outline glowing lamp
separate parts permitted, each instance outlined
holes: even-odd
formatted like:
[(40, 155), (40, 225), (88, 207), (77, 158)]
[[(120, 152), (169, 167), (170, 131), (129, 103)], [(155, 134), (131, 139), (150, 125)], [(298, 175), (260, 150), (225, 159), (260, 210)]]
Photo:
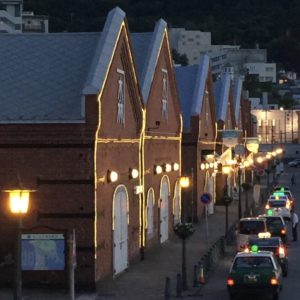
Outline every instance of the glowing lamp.
[(201, 170), (205, 170), (205, 163), (201, 163), (200, 168)]
[(6, 192), (10, 193), (9, 194), (9, 205), (11, 213), (16, 214), (26, 214), (28, 211), (29, 204), (30, 190), (7, 190)]
[(229, 174), (231, 170), (231, 167), (229, 166), (223, 166), (222, 169), (222, 173), (225, 174)]
[(256, 161), (258, 162), (256, 163), (260, 163), (259, 164), (263, 162), (264, 158), (263, 160), (263, 157), (259, 157), (261, 156), (257, 157)]
[(136, 179), (138, 177), (139, 173), (139, 171), (138, 170), (133, 168), (134, 169), (130, 169), (130, 178), (132, 179)]
[(281, 148), (279, 148), (274, 151), (278, 154), (282, 154), (283, 153), (283, 149)]
[(245, 167), (249, 167), (250, 166), (250, 162), (247, 160), (245, 160), (243, 164), (244, 164)]
[(261, 232), (259, 233), (258, 234), (258, 238), (263, 238), (261, 239), (267, 238), (271, 238), (271, 233), (269, 232)]
[(267, 212), (268, 217), (269, 216), (273, 216), (273, 210), (272, 209), (268, 209)]
[(108, 170), (107, 174), (107, 178), (108, 182), (116, 182), (118, 179), (118, 173), (115, 171)]
[(273, 157), (274, 157), (278, 154), (274, 151), (271, 153)]
[(179, 169), (179, 164), (177, 163), (173, 163), (173, 169), (174, 171), (178, 171)]
[(182, 188), (186, 188), (189, 187), (190, 183), (189, 177), (183, 176), (185, 177), (180, 177), (180, 185)]
[(165, 165), (164, 163), (164, 168), (165, 172), (171, 172), (172, 168), (171, 164), (167, 163)]
[(209, 163), (205, 163), (205, 168), (208, 169), (209, 169), (210, 166)]
[(258, 252), (258, 246), (256, 245), (252, 245), (251, 248), (251, 252), (256, 253)]
[(214, 163), (212, 162), (209, 163), (210, 168), (214, 168)]
[(160, 165), (156, 165), (154, 168), (154, 173), (157, 174), (161, 174), (163, 170), (161, 166)]
[(272, 156), (269, 152), (268, 154), (267, 152), (266, 159), (270, 160), (272, 157)]

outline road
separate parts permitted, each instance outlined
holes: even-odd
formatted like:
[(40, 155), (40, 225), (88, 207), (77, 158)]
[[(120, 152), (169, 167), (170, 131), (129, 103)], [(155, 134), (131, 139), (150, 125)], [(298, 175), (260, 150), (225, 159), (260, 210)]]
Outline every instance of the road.
[[(198, 299), (213, 300), (219, 299), (226, 300), (230, 300), (226, 289), (226, 281), (229, 268), (230, 268), (231, 262), (234, 256), (235, 247), (227, 247), (227, 251), (225, 257), (218, 265), (214, 272), (210, 274), (209, 278), (207, 278), (207, 283), (202, 290), (202, 296)], [(300, 284), (299, 280), (300, 276), (300, 241), (295, 243), (291, 242), (288, 244), (289, 270), (288, 276), (283, 280), (283, 289), (280, 294), (280, 299), (292, 300), (296, 300), (300, 299)], [(294, 172), (296, 179), (296, 185), (292, 187), (293, 194), (296, 199), (296, 211), (299, 217), (300, 215), (300, 168), (295, 169), (295, 168), (286, 167), (285, 173), (281, 177), (279, 181), (280, 184), (290, 186), (290, 178)], [(289, 239), (291, 240), (291, 227), (288, 222), (289, 230)], [(253, 297), (248, 299), (254, 300)], [(257, 296), (256, 300), (260, 299)], [(260, 298), (265, 300), (265, 297)], [(299, 203), (297, 206), (297, 199)]]

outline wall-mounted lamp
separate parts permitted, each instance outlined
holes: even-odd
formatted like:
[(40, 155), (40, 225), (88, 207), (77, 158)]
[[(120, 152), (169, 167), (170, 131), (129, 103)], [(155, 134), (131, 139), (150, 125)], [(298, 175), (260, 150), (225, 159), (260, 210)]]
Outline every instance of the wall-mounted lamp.
[(164, 165), (164, 170), (165, 172), (169, 172), (173, 169), (172, 168), (171, 164), (167, 163), (165, 164)]
[(212, 162), (209, 163), (210, 168), (214, 168), (214, 163)]
[(129, 172), (129, 178), (132, 179), (136, 179), (138, 177), (139, 173), (139, 171), (138, 170), (133, 168), (132, 170), (130, 167)]
[(200, 165), (200, 169), (203, 170), (205, 170), (205, 166), (206, 168), (205, 163), (201, 163)]
[(229, 174), (231, 171), (231, 167), (229, 166), (222, 166), (222, 173), (225, 174)]
[(181, 188), (185, 188), (189, 187), (190, 183), (189, 177), (183, 176), (184, 177), (180, 177), (180, 184)]
[(107, 173), (107, 181), (110, 182), (116, 182), (118, 179), (118, 173), (115, 171), (108, 170)]
[(205, 168), (208, 169), (209, 169), (209, 165), (210, 167), (209, 163), (205, 163)]
[(261, 156), (257, 157), (256, 161), (258, 162), (256, 163), (260, 163), (259, 164), (263, 162), (264, 161), (263, 157), (259, 157)]
[(154, 174), (161, 174), (163, 170), (162, 168), (163, 167), (159, 165), (155, 165), (154, 168)]
[(179, 169), (179, 164), (177, 163), (173, 163), (173, 169), (174, 171), (178, 171)]

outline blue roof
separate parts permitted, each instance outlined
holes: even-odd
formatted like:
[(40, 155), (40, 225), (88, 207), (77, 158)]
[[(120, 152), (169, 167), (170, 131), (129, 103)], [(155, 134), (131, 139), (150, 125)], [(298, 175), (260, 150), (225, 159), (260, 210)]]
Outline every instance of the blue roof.
[(96, 95), (102, 90), (111, 61), (122, 24), (125, 18), (125, 13), (117, 7), (109, 12), (102, 33), (64, 33), (42, 34), (0, 34), (0, 117), (0, 123), (31, 123), (66, 122), (84, 122), (83, 96), (90, 94)]
[(139, 78), (143, 77), (142, 76), (143, 70), (145, 66), (146, 62), (146, 58), (148, 54), (153, 34), (153, 32), (145, 33), (132, 33), (131, 36), (132, 43), (134, 54), (134, 58), (136, 65)]
[(199, 65), (196, 65), (184, 67), (175, 67), (177, 85), (179, 92), (181, 109), (183, 113), (183, 124), (185, 130), (189, 130), (190, 126), (190, 119), (192, 115), (201, 115), (202, 106), (205, 90), (206, 83), (208, 75), (209, 67), (209, 57), (206, 55), (200, 55)]
[(73, 121), (83, 119), (82, 110), (81, 111), (82, 101), (81, 96), (83, 87), (94, 55), (96, 46), (100, 39), (101, 33), (62, 33), (60, 34), (0, 34), (0, 66), (1, 70), (0, 75), (0, 122), (48, 121), (71, 120)]
[(220, 120), (225, 121), (229, 98), (230, 92), (231, 79), (229, 74), (222, 74), (220, 79), (215, 82), (214, 85), (214, 89), (216, 112), (216, 121)]
[(194, 65), (190, 66), (180, 67), (175, 67), (177, 87), (179, 92), (180, 105), (182, 113), (183, 119), (183, 129), (186, 131), (190, 129), (190, 122), (193, 103), (193, 99), (196, 79), (198, 70), (198, 65)]
[(162, 43), (165, 32), (167, 28), (167, 24), (164, 20), (160, 19), (156, 24), (155, 28), (153, 33), (136, 33), (131, 34), (134, 53), (138, 71), (139, 80), (143, 97), (144, 103), (147, 103), (153, 78), (161, 48)]
[(208, 77), (209, 65), (210, 59), (208, 55), (201, 55), (200, 58), (199, 62), (199, 66), (196, 79), (194, 92), (193, 97), (192, 115), (199, 115), (201, 114), (202, 106), (205, 90), (206, 82)]
[(240, 76), (235, 80), (234, 85), (234, 90), (233, 94), (234, 99), (234, 103), (235, 119), (238, 124), (241, 102), (242, 91), (243, 83), (243, 77)]

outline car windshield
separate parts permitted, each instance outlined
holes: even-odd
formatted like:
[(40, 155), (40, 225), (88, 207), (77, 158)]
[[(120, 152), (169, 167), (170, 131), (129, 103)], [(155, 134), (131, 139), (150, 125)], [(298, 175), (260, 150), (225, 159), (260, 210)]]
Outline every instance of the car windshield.
[(265, 231), (265, 224), (263, 220), (257, 220), (253, 221), (245, 220), (244, 221), (240, 221), (239, 228), (239, 233), (242, 234), (257, 234)]
[(248, 257), (238, 257), (236, 258), (233, 266), (233, 270), (235, 270), (241, 268), (251, 268), (256, 267), (260, 268), (269, 267), (273, 267), (272, 261), (270, 257), (258, 256), (250, 256)]
[(281, 219), (279, 218), (271, 217), (273, 218), (266, 218), (267, 228), (270, 231), (283, 229), (281, 228), (284, 226)]
[(272, 239), (251, 239), (249, 240), (249, 244), (250, 246), (255, 245), (259, 246), (258, 247), (258, 248), (263, 247), (278, 247), (279, 245), (279, 241), (278, 239), (274, 239), (270, 238)]
[(285, 207), (286, 205), (286, 201), (284, 200), (276, 200), (272, 201), (268, 201), (269, 206), (272, 207)]

